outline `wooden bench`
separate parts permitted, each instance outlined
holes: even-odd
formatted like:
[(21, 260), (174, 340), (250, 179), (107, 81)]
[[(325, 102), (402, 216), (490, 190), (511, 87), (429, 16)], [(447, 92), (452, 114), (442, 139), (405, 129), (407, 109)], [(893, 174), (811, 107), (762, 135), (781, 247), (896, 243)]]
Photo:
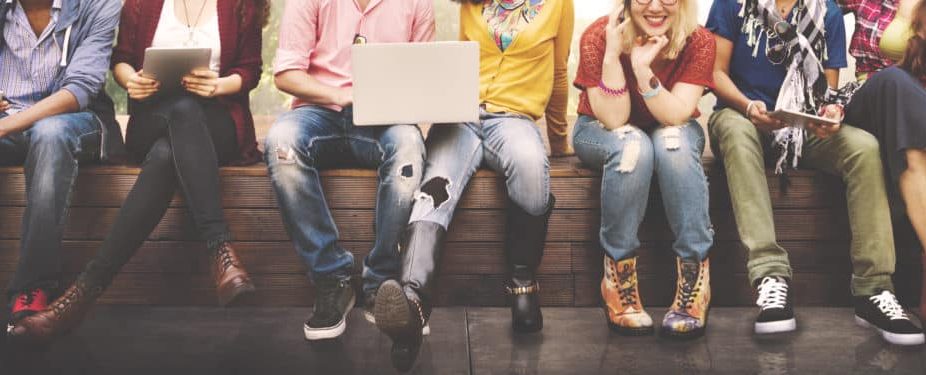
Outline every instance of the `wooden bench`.
[[(817, 172), (793, 171), (787, 195), (781, 190), (777, 176), (768, 175), (779, 240), (790, 252), (795, 271), (794, 284), (796, 303), (806, 305), (848, 305), (850, 268), (848, 257), (849, 236), (843, 188), (838, 179)], [(247, 303), (271, 306), (309, 306), (313, 300), (313, 290), (306, 277), (306, 269), (295, 253), (282, 224), (264, 164), (222, 168), (222, 201), (238, 250), (260, 291)], [(600, 174), (582, 167), (575, 156), (552, 161), (552, 190), (557, 197), (540, 274), (543, 304), (550, 306), (593, 306), (598, 304), (603, 253), (598, 246)], [(500, 306), (506, 304), (502, 287), (505, 190), (503, 179), (491, 171), (480, 170), (466, 191), (450, 229), (440, 271), (437, 304), (446, 305)], [(103, 303), (173, 305), (210, 305), (215, 303), (204, 246), (197, 241), (180, 196), (176, 196), (163, 221), (101, 299)], [(109, 166), (83, 166), (72, 199), (64, 246), (65, 278), (72, 279), (96, 251), (139, 172), (137, 167)], [(715, 306), (741, 306), (753, 304), (752, 290), (747, 282), (745, 252), (740, 246), (722, 168), (708, 154), (704, 159), (711, 186), (711, 216), (717, 234), (711, 255)], [(345, 248), (356, 256), (355, 272), (359, 275), (361, 261), (374, 241), (374, 203), (377, 180), (375, 170), (324, 170), (323, 184)], [(674, 257), (671, 252), (672, 234), (665, 221), (658, 195), (651, 193), (649, 210), (641, 228), (640, 271), (642, 295), (648, 305), (669, 305), (674, 292)], [(25, 207), (25, 185), (21, 167), (0, 167), (0, 279), (3, 284), (10, 279), (17, 265), (21, 220)]]

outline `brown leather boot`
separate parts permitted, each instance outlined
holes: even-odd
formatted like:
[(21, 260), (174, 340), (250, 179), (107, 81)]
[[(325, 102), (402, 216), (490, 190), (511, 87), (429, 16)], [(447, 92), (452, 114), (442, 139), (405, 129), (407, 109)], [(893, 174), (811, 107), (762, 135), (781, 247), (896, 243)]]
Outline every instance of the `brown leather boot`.
[(232, 246), (228, 241), (218, 246), (212, 255), (214, 264), (212, 269), (213, 277), (215, 282), (218, 299), (221, 306), (227, 306), (234, 301), (240, 296), (254, 291), (255, 287)]
[(75, 283), (60, 297), (54, 301), (47, 308), (16, 323), (10, 331), (12, 339), (28, 344), (39, 345), (47, 344), (56, 338), (65, 335), (78, 326), (94, 303), (97, 298), (102, 294), (103, 288), (99, 287), (90, 288), (79, 283)]

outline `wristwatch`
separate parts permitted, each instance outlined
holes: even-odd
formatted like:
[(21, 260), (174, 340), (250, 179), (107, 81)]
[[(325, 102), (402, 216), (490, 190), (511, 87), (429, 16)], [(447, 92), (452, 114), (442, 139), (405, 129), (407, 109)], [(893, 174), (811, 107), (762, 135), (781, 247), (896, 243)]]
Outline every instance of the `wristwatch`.
[(640, 90), (640, 93), (643, 99), (649, 99), (654, 97), (658, 95), (662, 88), (661, 82), (655, 74), (649, 81), (648, 85), (650, 89), (645, 91)]

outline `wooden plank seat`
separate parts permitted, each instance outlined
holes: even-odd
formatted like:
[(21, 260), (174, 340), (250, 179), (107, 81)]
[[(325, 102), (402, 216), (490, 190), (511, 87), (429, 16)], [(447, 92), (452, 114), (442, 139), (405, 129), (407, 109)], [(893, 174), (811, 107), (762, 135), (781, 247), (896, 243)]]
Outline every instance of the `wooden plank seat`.
[[(848, 229), (842, 184), (834, 178), (816, 172), (793, 171), (787, 193), (780, 189), (778, 177), (768, 174), (779, 239), (790, 251), (795, 271), (796, 302), (808, 305), (844, 305), (849, 299)], [(264, 164), (222, 168), (222, 201), (240, 252), (260, 291), (248, 303), (281, 306), (311, 306), (313, 293), (305, 276), (306, 270), (292, 248), (282, 224)], [(552, 188), (559, 202), (552, 216), (545, 256), (540, 271), (543, 304), (554, 306), (597, 306), (602, 256), (598, 243), (600, 174), (582, 167), (575, 156), (552, 161)], [(502, 290), (505, 192), (504, 181), (491, 171), (480, 170), (466, 191), (448, 235), (439, 280), (438, 304), (494, 306), (506, 304)], [(202, 244), (198, 243), (180, 197), (176, 196), (163, 220), (134, 259), (124, 269), (102, 299), (106, 303), (174, 305), (207, 305), (215, 303)], [(104, 238), (139, 171), (138, 167), (114, 166), (83, 166), (72, 196), (69, 221), (65, 233), (64, 267), (67, 279), (79, 272)], [(745, 275), (745, 252), (740, 248), (722, 170), (706, 156), (705, 163), (711, 184), (711, 213), (716, 232), (716, 245), (711, 254), (715, 305), (721, 306), (751, 305), (753, 297)], [(322, 181), (345, 247), (356, 255), (358, 275), (360, 260), (370, 249), (374, 236), (373, 230), (376, 177), (374, 170), (324, 170)], [(658, 195), (654, 193), (640, 233), (642, 242), (640, 278), (643, 297), (647, 304), (669, 305), (674, 288), (674, 258), (670, 252), (673, 237), (665, 221)], [(25, 203), (25, 180), (20, 167), (0, 167), (0, 282), (6, 283), (16, 268), (21, 221)]]

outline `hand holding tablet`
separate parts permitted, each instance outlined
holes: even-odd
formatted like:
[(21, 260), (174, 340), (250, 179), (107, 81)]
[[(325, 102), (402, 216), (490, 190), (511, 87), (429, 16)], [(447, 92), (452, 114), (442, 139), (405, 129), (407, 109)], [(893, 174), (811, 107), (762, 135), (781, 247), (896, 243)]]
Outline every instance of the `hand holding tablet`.
[(183, 77), (196, 70), (204, 69), (208, 70), (211, 53), (211, 48), (161, 48), (151, 47), (146, 49), (142, 72), (144, 77), (160, 82), (159, 92), (175, 92), (183, 89), (181, 82)]
[(786, 123), (790, 126), (806, 127), (810, 123), (814, 123), (828, 125), (836, 125), (840, 122), (834, 119), (784, 109), (780, 109), (769, 113), (770, 116)]

